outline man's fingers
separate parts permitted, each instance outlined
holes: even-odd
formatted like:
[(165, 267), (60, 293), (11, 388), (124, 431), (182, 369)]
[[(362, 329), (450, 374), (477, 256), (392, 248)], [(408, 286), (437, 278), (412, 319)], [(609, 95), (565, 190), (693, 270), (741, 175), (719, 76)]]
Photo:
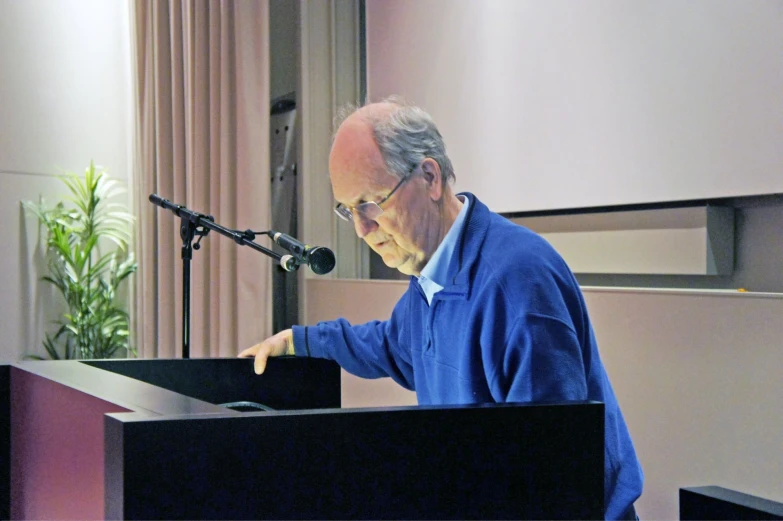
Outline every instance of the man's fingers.
[(254, 368), (255, 373), (260, 375), (264, 372), (267, 364), (267, 360), (271, 353), (271, 349), (265, 342), (246, 349), (239, 353), (238, 357), (245, 358), (255, 357)]
[(254, 370), (256, 374), (261, 374), (266, 370), (267, 361), (270, 356), (280, 356), (288, 354), (295, 354), (293, 349), (292, 338), (292, 331), (289, 329), (278, 333), (262, 342), (244, 350), (239, 353), (238, 357), (244, 358), (255, 357), (254, 364)]
[(238, 354), (238, 357), (242, 358), (246, 358), (254, 356), (257, 352), (260, 346), (260, 344), (251, 347), (244, 350)]
[(254, 367), (255, 373), (258, 375), (262, 374), (265, 370), (267, 364), (267, 360), (270, 354), (270, 349), (267, 347), (262, 345), (258, 350), (255, 356)]

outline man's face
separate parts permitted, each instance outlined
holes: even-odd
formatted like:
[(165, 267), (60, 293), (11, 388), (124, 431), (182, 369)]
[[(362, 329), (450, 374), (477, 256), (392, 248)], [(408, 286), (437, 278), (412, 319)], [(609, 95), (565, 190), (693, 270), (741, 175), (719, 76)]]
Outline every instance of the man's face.
[[(421, 165), (417, 165), (411, 177), (401, 185), (388, 200), (381, 204), (384, 213), (375, 220), (366, 219), (355, 212), (353, 222), (357, 233), (383, 260), (386, 265), (409, 275), (418, 275), (439, 244), (441, 223), (438, 201), (432, 199), (431, 185), (423, 173)], [(400, 180), (387, 172), (381, 154), (366, 125), (358, 125), (354, 128), (345, 128), (345, 123), (336, 136), (330, 157), (330, 178), (335, 199), (350, 208), (367, 201), (382, 201), (394, 188)]]

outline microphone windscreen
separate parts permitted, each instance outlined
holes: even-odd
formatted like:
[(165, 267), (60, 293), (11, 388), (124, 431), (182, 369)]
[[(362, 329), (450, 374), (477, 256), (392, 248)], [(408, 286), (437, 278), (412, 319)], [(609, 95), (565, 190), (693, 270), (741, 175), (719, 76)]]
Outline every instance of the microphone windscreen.
[(321, 275), (329, 273), (334, 267), (336, 262), (334, 253), (329, 249), (325, 247), (314, 247), (308, 253), (308, 262), (311, 269), (315, 274)]

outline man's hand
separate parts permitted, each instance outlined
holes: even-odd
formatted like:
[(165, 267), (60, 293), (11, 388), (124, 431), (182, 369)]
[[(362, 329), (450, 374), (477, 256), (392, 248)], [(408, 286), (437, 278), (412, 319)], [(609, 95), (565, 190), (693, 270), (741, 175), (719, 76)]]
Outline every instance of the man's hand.
[(267, 360), (270, 356), (295, 355), (293, 340), (293, 334), (291, 328), (280, 332), (262, 342), (242, 351), (238, 356), (246, 358), (255, 357), (254, 368), (256, 374), (262, 374), (266, 368)]

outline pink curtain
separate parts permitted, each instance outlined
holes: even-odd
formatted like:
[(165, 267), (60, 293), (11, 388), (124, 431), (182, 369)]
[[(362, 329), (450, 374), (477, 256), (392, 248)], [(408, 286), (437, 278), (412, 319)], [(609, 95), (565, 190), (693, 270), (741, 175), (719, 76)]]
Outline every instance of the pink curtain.
[[(139, 268), (133, 314), (135, 341), (140, 357), (174, 358), (182, 355), (182, 273), (180, 219), (171, 212), (147, 202), (152, 192), (189, 209), (213, 216), (215, 221), (226, 228), (264, 230), (269, 228), (269, 57), (268, 0), (133, 0), (137, 112), (135, 205), (138, 217), (137, 246)], [(190, 357), (229, 357), (266, 337), (271, 332), (271, 260), (264, 255), (212, 231), (192, 254), (191, 273)]]

